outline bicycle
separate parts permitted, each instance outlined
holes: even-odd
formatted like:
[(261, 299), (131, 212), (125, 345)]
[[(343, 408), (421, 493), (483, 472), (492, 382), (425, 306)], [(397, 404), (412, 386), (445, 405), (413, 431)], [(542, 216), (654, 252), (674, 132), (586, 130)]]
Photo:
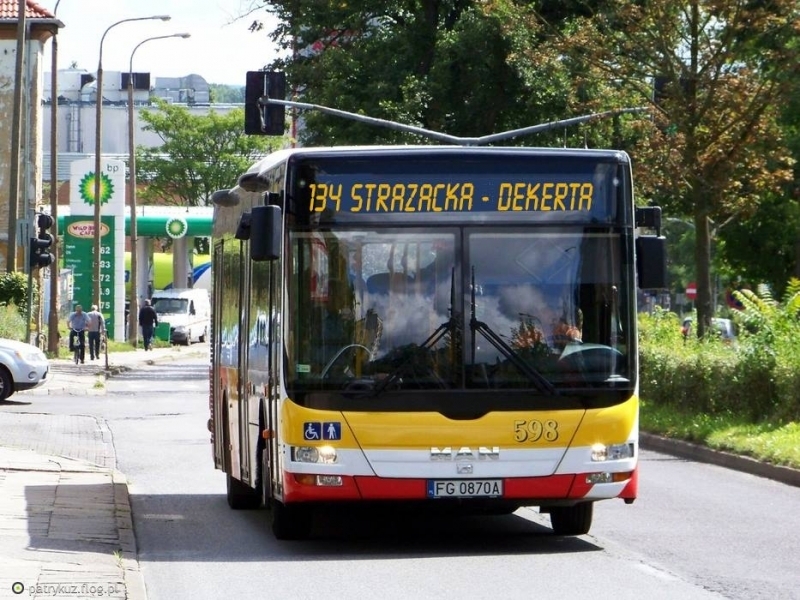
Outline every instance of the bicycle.
[(74, 363), (78, 364), (83, 361), (81, 357), (85, 355), (85, 334), (83, 330), (72, 328), (70, 337), (71, 341), (71, 346), (73, 353)]

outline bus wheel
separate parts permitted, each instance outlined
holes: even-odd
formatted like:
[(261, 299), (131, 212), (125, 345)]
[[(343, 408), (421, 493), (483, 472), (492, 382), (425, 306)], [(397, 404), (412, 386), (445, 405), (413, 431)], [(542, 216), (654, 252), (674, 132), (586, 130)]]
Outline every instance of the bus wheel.
[(227, 500), (230, 508), (237, 510), (247, 510), (259, 508), (261, 504), (261, 498), (260, 489), (256, 490), (239, 480), (232, 477), (228, 472), (226, 475), (227, 485)]
[(550, 517), (552, 529), (555, 534), (569, 536), (587, 534), (591, 527), (593, 515), (593, 502), (584, 502), (568, 507), (552, 507), (550, 510)]
[(281, 540), (301, 540), (309, 537), (311, 529), (311, 512), (307, 507), (287, 506), (279, 501), (273, 500), (270, 507), (271, 517), (271, 529), (276, 539)]

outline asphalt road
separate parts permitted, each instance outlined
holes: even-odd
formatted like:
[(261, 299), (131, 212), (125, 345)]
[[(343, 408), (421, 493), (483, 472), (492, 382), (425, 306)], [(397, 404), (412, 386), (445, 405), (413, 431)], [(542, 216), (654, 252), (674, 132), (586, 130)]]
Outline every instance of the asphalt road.
[(548, 518), (526, 508), (511, 516), (455, 519), (387, 511), (331, 511), (317, 522), (314, 540), (303, 542), (278, 542), (271, 536), (265, 511), (232, 512), (226, 505), (224, 475), (214, 470), (207, 428), (207, 362), (197, 359), (147, 367), (110, 379), (106, 397), (37, 398), (35, 410), (94, 415), (108, 423), (118, 467), (128, 476), (140, 561), (150, 599), (243, 597), (336, 599), (481, 598), (654, 598), (800, 599), (800, 537), (800, 488), (729, 469), (653, 452), (642, 452), (640, 498), (631, 506), (612, 500), (596, 506), (592, 535), (562, 539), (551, 535)]

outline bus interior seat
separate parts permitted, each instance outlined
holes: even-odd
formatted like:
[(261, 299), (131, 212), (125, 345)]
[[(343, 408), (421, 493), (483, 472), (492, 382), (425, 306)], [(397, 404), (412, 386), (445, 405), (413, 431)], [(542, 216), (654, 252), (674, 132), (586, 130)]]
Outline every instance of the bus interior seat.
[(371, 276), (366, 280), (367, 291), (371, 294), (378, 294), (387, 295), (390, 293), (402, 293), (412, 291), (413, 282), (412, 278), (402, 273), (394, 273), (388, 272), (386, 273), (378, 273)]

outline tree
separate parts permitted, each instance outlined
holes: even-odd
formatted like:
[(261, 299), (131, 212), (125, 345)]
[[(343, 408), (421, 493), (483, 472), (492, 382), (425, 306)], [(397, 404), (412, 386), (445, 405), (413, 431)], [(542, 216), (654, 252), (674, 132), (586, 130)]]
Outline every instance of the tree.
[[(289, 55), (271, 65), (286, 70), (291, 85), (301, 100), (460, 136), (479, 136), (577, 115), (584, 107), (569, 64), (562, 61), (551, 43), (552, 32), (544, 26), (529, 3), (501, 0), (488, 3), (469, 0), (427, 0), (413, 3), (394, 1), (379, 3), (363, 0), (340, 3), (321, 3), (315, 0), (283, 0), (267, 2), (267, 9), (275, 13), (280, 24), (271, 36)], [(300, 141), (307, 144), (390, 143), (431, 143), (417, 136), (306, 111)], [(563, 132), (538, 136), (536, 142), (544, 146), (556, 140), (559, 145), (566, 143)], [(545, 2), (553, 18), (561, 18), (559, 1)], [(585, 144), (583, 132), (574, 129), (570, 143)], [(507, 143), (531, 145), (531, 140), (519, 138)], [(609, 145), (611, 139), (601, 137), (600, 145)]]
[(782, 296), (788, 281), (794, 275), (797, 262), (796, 246), (800, 232), (800, 203), (788, 194), (769, 194), (748, 218), (734, 221), (720, 233), (721, 240), (717, 246), (719, 255), (738, 278), (752, 286), (761, 283), (767, 283), (776, 296)]
[(211, 101), (212, 103), (223, 104), (243, 104), (245, 101), (245, 90), (244, 86), (236, 86), (221, 84), (209, 84)]
[(244, 109), (236, 109), (224, 114), (211, 110), (205, 115), (194, 115), (185, 107), (168, 104), (162, 100), (155, 100), (157, 109), (142, 111), (141, 117), (145, 124), (144, 130), (155, 132), (164, 143), (158, 148), (137, 147), (137, 174), (139, 181), (146, 184), (140, 195), (144, 201), (183, 206), (204, 206), (209, 204), (211, 196), (217, 190), (232, 187), (239, 176), (256, 160), (283, 144), (282, 137), (248, 136), (243, 133)]
[[(711, 293), (711, 220), (720, 226), (752, 215), (763, 198), (779, 192), (791, 176), (791, 160), (778, 127), (779, 109), (791, 90), (791, 83), (800, 73), (800, 47), (795, 39), (800, 28), (800, 16), (795, 0), (749, 1), (673, 0), (639, 3), (616, 0), (607, 4), (608, 11), (579, 21), (576, 32), (564, 46), (574, 59), (600, 66), (626, 85), (640, 88), (643, 97), (653, 97), (657, 110), (650, 134), (641, 138), (634, 153), (639, 163), (648, 167), (639, 171), (638, 183), (646, 196), (680, 215), (690, 216), (696, 228), (695, 263), (697, 285), (698, 336), (704, 336), (713, 313)], [(654, 91), (646, 83), (655, 82)]]
[[(711, 275), (711, 221), (718, 231), (753, 215), (762, 200), (782, 191), (791, 177), (791, 157), (781, 136), (780, 107), (787, 105), (800, 72), (800, 17), (796, 0), (657, 0), (645, 3), (614, 0), (575, 2), (504, 0), (420, 0), (416, 2), (353, 0), (346, 3), (321, 3), (315, 0), (273, 0), (265, 3), (281, 22), (271, 36), (290, 54), (272, 66), (285, 68), (292, 86), (302, 100), (389, 119), (457, 135), (481, 135), (572, 116), (625, 107), (648, 105), (653, 109), (648, 118), (622, 118), (592, 123), (573, 130), (508, 141), (513, 144), (605, 146), (628, 150), (634, 161), (639, 201), (663, 205), (670, 216), (690, 219), (695, 229), (694, 267), (697, 283), (698, 335), (704, 336), (713, 313)], [(419, 142), (418, 137), (307, 112), (302, 142), (314, 144)]]

